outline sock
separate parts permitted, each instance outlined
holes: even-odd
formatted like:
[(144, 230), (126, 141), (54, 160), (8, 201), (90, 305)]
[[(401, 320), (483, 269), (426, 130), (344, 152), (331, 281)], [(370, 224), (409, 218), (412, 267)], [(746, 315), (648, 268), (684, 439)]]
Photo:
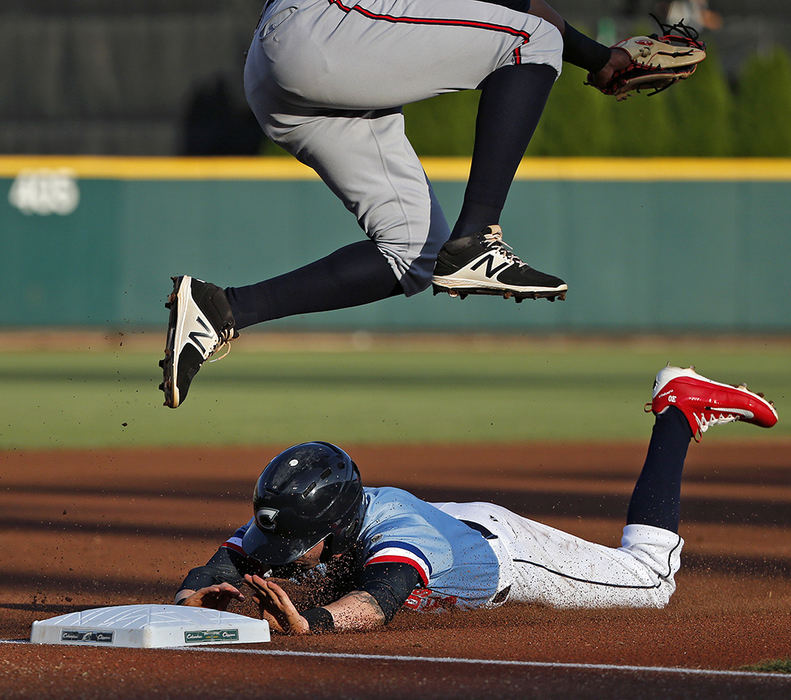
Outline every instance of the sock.
[(225, 289), (232, 310), (237, 330), (265, 321), (292, 315), (358, 306), (400, 294), (403, 290), (392, 269), (373, 241), (365, 240), (346, 246), (315, 262), (283, 275), (252, 285)]
[(680, 410), (672, 406), (656, 417), (644, 465), (636, 484), (630, 501), (627, 516), (627, 524), (647, 524), (677, 533), (680, 519), (680, 505), (681, 479), (684, 463), (692, 433), (686, 418)]
[(497, 224), (515, 173), (538, 123), (557, 74), (552, 67), (542, 64), (521, 64), (501, 68), (487, 77), (483, 84), (477, 115), (475, 138), (471, 168), (461, 212), (451, 234), (452, 239), (481, 230), (486, 225)]

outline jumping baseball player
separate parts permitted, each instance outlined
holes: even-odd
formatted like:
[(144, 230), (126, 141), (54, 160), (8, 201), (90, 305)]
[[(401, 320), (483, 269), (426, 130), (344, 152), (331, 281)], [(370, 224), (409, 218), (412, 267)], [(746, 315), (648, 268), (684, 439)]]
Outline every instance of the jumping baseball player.
[[(177, 604), (224, 609), (231, 600), (245, 598), (237, 587), (244, 581), (252, 587), (263, 614), (275, 631), (294, 634), (368, 629), (385, 624), (403, 607), (424, 611), (447, 607), (468, 608), (497, 606), (507, 601), (535, 603), (559, 607), (664, 607), (673, 593), (683, 541), (679, 534), (681, 474), (691, 436), (698, 439), (710, 426), (739, 420), (770, 428), (778, 417), (771, 403), (746, 389), (712, 381), (690, 370), (667, 366), (656, 375), (651, 403), (645, 407), (657, 415), (646, 458), (632, 495), (620, 548), (611, 548), (589, 542), (487, 503), (427, 503), (400, 489), (363, 487), (356, 465), (342, 449), (325, 442), (304, 443), (285, 450), (268, 464), (256, 483), (253, 500), (254, 517), (228, 539), (206, 565), (190, 570), (174, 599)], [(295, 576), (297, 570), (330, 586), (330, 602), (300, 611), (271, 576)]]
[[(616, 80), (634, 60), (627, 46), (608, 48), (579, 33), (542, 0), (267, 0), (251, 42), (243, 75), (247, 99), (266, 136), (315, 170), (357, 219), (367, 237), (304, 267), (253, 285), (223, 288), (188, 276), (176, 277), (167, 305), (170, 313), (161, 387), (168, 407), (176, 408), (184, 401), (193, 378), (208, 357), (247, 326), (282, 317), (362, 305), (396, 295), (413, 295), (429, 287), (455, 295), (494, 294), (516, 298), (566, 298), (566, 282), (528, 266), (503, 240), (498, 222), (511, 184), (564, 60), (588, 70), (588, 82), (613, 95)], [(472, 89), (481, 90), (471, 169), (460, 214), (451, 230), (419, 161), (405, 135), (401, 106), (446, 92)], [(639, 46), (641, 71), (653, 61), (643, 39)]]

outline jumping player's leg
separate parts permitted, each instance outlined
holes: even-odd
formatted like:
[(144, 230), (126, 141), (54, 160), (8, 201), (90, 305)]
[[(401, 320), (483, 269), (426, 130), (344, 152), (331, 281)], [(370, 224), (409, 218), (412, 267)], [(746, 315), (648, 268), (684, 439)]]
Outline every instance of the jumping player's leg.
[(489, 225), (497, 225), (518, 166), (533, 135), (557, 75), (549, 65), (521, 64), (501, 68), (484, 81), (479, 102), (472, 162), (461, 211), (451, 234), (451, 239), (474, 234)]
[[(250, 51), (263, 49), (260, 66), (248, 80), (251, 84), (265, 74), (270, 93), (284, 95), (286, 105), (295, 102), (316, 109), (379, 109), (414, 101), (452, 90), (482, 88), (472, 175), (461, 219), (466, 232), (497, 221), (517, 166), (528, 143), (561, 65), (562, 44), (559, 33), (552, 23), (502, 7), (463, 0), (438, 0), (434, 2), (365, 0), (350, 8), (328, 0), (302, 6), (294, 18), (283, 23), (285, 38), (275, 46), (270, 33)], [(479, 238), (484, 250), (471, 252), (475, 258), (493, 249), (511, 270), (504, 272), (498, 260), (490, 282), (492, 293), (501, 293), (507, 280), (511, 294), (556, 297), (566, 291), (563, 281), (519, 265), (504, 245)], [(434, 277), (435, 289), (466, 293), (465, 266), (471, 253), (469, 244), (445, 252), (443, 266)], [(352, 202), (360, 193), (345, 182), (345, 174), (335, 172), (338, 163), (326, 158), (319, 164), (345, 202)], [(255, 96), (251, 103), (265, 129), (275, 141), (281, 140), (271, 106), (257, 109)], [(296, 38), (309, 29), (311, 51), (306, 53)], [(304, 160), (288, 144), (280, 143)], [(316, 153), (311, 153), (312, 164), (316, 162)]]
[(460, 214), (448, 241), (439, 253), (433, 279), (434, 293), (443, 292), (463, 298), (469, 294), (488, 294), (514, 297), (518, 301), (528, 298), (564, 299), (568, 285), (561, 279), (532, 268), (514, 253), (503, 241), (499, 219), (518, 166), (537, 126), (556, 75), (548, 65), (522, 64), (500, 68), (483, 82), (476, 123), (475, 140), (471, 168)]
[(448, 91), (476, 88), (497, 69), (515, 63), (548, 64), (559, 73), (562, 47), (557, 29), (537, 18), (471, 0), (397, 0), (368, 0), (349, 7), (338, 0), (275, 0), (269, 3), (254, 36), (245, 70), (245, 87), (250, 105), (268, 136), (315, 169), (354, 214), (376, 249), (366, 242), (347, 247), (302, 269), (246, 288), (230, 288), (228, 292), (189, 277), (176, 278), (169, 303), (171, 310), (162, 385), (166, 405), (178, 407), (201, 365), (223, 340), (233, 337), (240, 326), (292, 314), (353, 306), (399, 293), (414, 294), (430, 285), (437, 253), (451, 232), (416, 156), (404, 135), (400, 105)]
[[(423, 191), (425, 175), (404, 136), (400, 121), (386, 137), (377, 137), (376, 152), (371, 151), (369, 129), (373, 133), (383, 119), (400, 120), (400, 115), (387, 114), (374, 120), (367, 117), (357, 120), (345, 115), (335, 124), (336, 118), (320, 114), (314, 120), (301, 123), (299, 130), (270, 127), (269, 132), (280, 144), (316, 170), (356, 216), (370, 236), (376, 241), (381, 231), (386, 231), (389, 238), (397, 240), (408, 221), (375, 221), (380, 214), (374, 210), (400, 199), (406, 200), (415, 184)], [(545, 64), (521, 64), (498, 69), (485, 80), (480, 103), (474, 163), (460, 220), (466, 222), (465, 233), (476, 233), (488, 223), (497, 223), (516, 168), (532, 135), (557, 74), (554, 68)], [(259, 322), (294, 314), (348, 307), (375, 301), (398, 292), (386, 275), (379, 274), (374, 247), (354, 244), (310, 266), (278, 278), (238, 290), (228, 290), (238, 329)], [(562, 281), (531, 270), (534, 282), (561, 292)], [(407, 280), (404, 289), (408, 295), (422, 290), (430, 279), (422, 275)], [(412, 172), (392, 190), (393, 179), (408, 167)], [(422, 251), (422, 259), (435, 258), (439, 249), (433, 246)], [(441, 213), (432, 195), (432, 208), (437, 217)], [(329, 293), (316, 294), (326, 281)], [(360, 213), (367, 208), (374, 215), (363, 218)], [(435, 236), (448, 236), (435, 225)], [(396, 265), (396, 274), (400, 282), (403, 271)], [(364, 257), (365, 265), (354, 264), (358, 257)], [(380, 161), (391, 161), (380, 171)], [(334, 278), (339, 281), (335, 285), (327, 282)], [(237, 307), (250, 308), (251, 314)]]
[(375, 301), (400, 293), (416, 294), (429, 284), (437, 252), (449, 234), (447, 222), (419, 161), (404, 134), (403, 117), (400, 111), (389, 110), (358, 115), (321, 113), (310, 119), (299, 117), (297, 127), (283, 127), (290, 117), (282, 116), (278, 125), (268, 129), (278, 142), (315, 170), (352, 213), (370, 239), (348, 245), (307, 266), (252, 286), (231, 288), (226, 290), (238, 328), (285, 316), (354, 306)]
[(386, 259), (373, 241), (365, 240), (350, 244), (304, 267), (252, 285), (225, 288), (237, 331), (255, 324), (292, 315), (325, 311), (362, 305), (404, 293), (403, 289)]
[(289, 115), (281, 115), (276, 126), (270, 126), (269, 134), (277, 134), (278, 142), (317, 171), (366, 230), (370, 239), (348, 245), (304, 267), (249, 286), (222, 288), (187, 276), (176, 278), (169, 303), (171, 314), (163, 368), (164, 378), (162, 385), (166, 405), (175, 408), (182, 403), (200, 366), (218, 347), (240, 329), (274, 318), (355, 306), (403, 293), (416, 294), (429, 284), (437, 253), (449, 234), (448, 224), (418, 159), (405, 136), (401, 111), (298, 116), (288, 125)]
[[(451, 239), (472, 234), (490, 225), (499, 224), (499, 218), (516, 171), (537, 126), (555, 76), (540, 79), (541, 66), (521, 64), (502, 69), (490, 76), (483, 84), (477, 118), (475, 143), (470, 174), (461, 211), (451, 233)], [(491, 3), (538, 16), (556, 26), (563, 36), (563, 60), (597, 74), (605, 68), (610, 73), (623, 63), (625, 52), (611, 49), (585, 36), (569, 25), (558, 12), (542, 0), (484, 0)]]
[[(475, 143), (470, 174), (461, 211), (451, 233), (451, 239), (472, 234), (490, 225), (497, 225), (516, 171), (537, 126), (555, 76), (540, 79), (540, 66), (522, 64), (499, 70), (483, 83), (477, 118)], [(564, 19), (543, 0), (485, 0), (491, 3), (538, 16), (552, 23), (564, 36), (563, 60), (579, 65), (581, 60), (591, 72), (599, 71), (610, 58), (610, 49), (586, 37), (567, 25)], [(570, 51), (567, 37), (573, 33), (581, 38), (570, 43), (584, 47), (587, 51)]]
[[(564, 299), (567, 285), (559, 278), (531, 268), (503, 243), (499, 220), (514, 176), (540, 118), (551, 84), (540, 79), (541, 66), (517, 65), (498, 70), (483, 83), (476, 125), (476, 136), (470, 174), (461, 211), (448, 242), (440, 253), (434, 279), (434, 289), (463, 297), (470, 293), (514, 296), (518, 302), (526, 298)], [(569, 25), (555, 10), (542, 0), (486, 0), (486, 1), (538, 16), (557, 27), (564, 39), (563, 60), (586, 69), (591, 76), (607, 75), (624, 66), (628, 58), (623, 51), (610, 49), (585, 36)]]

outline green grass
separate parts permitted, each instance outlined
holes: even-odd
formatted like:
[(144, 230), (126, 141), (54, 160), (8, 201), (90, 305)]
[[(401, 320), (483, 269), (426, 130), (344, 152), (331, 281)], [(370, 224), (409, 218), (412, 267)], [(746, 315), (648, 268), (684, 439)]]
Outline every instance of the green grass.
[(161, 406), (159, 352), (0, 352), (0, 380), (3, 388), (0, 409), (0, 449), (185, 444), (245, 444), (294, 442), (309, 439), (366, 443), (393, 443), (558, 440), (566, 441), (644, 439), (652, 423), (641, 408), (649, 397), (654, 373), (669, 360), (679, 364), (695, 363), (700, 372), (724, 381), (749, 380), (751, 388), (764, 390), (775, 401), (782, 421), (770, 433), (744, 424), (712, 429), (711, 439), (768, 439), (791, 436), (791, 424), (781, 418), (791, 415), (791, 343), (727, 343), (719, 341), (684, 342), (665, 340), (646, 345), (623, 342), (539, 343), (499, 350), (493, 341), (483, 348), (462, 343), (442, 349), (397, 349), (326, 352), (298, 349), (288, 352), (248, 352), (241, 346), (222, 362), (203, 367), (184, 405), (175, 411)]
[(791, 673), (791, 658), (785, 659), (778, 659), (762, 661), (752, 665), (742, 666), (739, 670), (762, 672)]

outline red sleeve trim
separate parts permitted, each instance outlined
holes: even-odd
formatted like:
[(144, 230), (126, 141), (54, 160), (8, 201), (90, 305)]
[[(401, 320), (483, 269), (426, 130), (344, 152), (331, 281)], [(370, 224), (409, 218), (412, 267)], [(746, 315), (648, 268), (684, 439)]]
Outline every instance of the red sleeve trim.
[(220, 546), (226, 548), (231, 549), (243, 555), (246, 555), (242, 547), (234, 543), (229, 542), (225, 542)]

